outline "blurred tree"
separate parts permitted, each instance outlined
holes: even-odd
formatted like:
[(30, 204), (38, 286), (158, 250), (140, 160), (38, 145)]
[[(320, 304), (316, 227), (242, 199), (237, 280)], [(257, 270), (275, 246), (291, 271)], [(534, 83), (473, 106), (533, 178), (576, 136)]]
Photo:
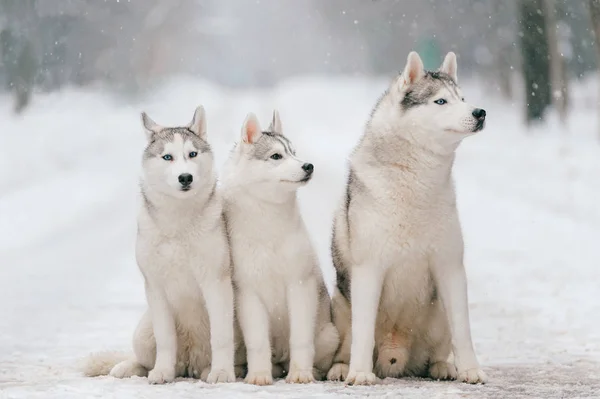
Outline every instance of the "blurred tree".
[(498, 88), (500, 93), (504, 99), (511, 99), (513, 95), (512, 87), (514, 51), (513, 52), (515, 38), (514, 31), (514, 21), (515, 11), (513, 7), (514, 3), (510, 2), (509, 3), (492, 0), (488, 1), (492, 7), (490, 16), (491, 24), (491, 35), (488, 39), (493, 47), (492, 52), (494, 60), (494, 73), (498, 82)]
[[(595, 46), (598, 59), (598, 65), (600, 65), (600, 0), (590, 0), (589, 3), (591, 20), (594, 33), (595, 37)], [(600, 133), (600, 109), (598, 110), (599, 116), (598, 129)], [(599, 92), (599, 96), (597, 100), (598, 104), (600, 104), (600, 90)]]
[(565, 64), (565, 60), (559, 48), (558, 23), (555, 0), (543, 0), (543, 12), (545, 19), (546, 30), (549, 55), (549, 67), (552, 93), (551, 97), (553, 105), (558, 113), (560, 121), (564, 124), (566, 123), (568, 103), (568, 87)]
[(30, 101), (38, 68), (36, 48), (36, 25), (35, 10), (36, 0), (8, 1), (0, 1), (0, 10), (8, 20), (7, 26), (0, 33), (0, 45), (1, 55), (5, 70), (7, 88), (12, 91), (14, 98), (14, 113), (20, 113), (26, 108)]
[(520, 0), (520, 40), (524, 85), (526, 93), (526, 108), (525, 112), (527, 125), (542, 120), (547, 107), (551, 104), (551, 90), (548, 43), (546, 31), (546, 20), (543, 11), (542, 0)]

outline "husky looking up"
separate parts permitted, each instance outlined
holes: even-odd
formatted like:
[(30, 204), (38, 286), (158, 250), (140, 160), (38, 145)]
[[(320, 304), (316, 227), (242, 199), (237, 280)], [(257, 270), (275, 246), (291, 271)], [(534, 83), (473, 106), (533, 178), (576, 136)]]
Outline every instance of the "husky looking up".
[(143, 203), (138, 216), (138, 231), (136, 249), (137, 262), (144, 279), (148, 310), (143, 316), (134, 334), (133, 343), (134, 355), (121, 359), (110, 354), (92, 356), (83, 372), (90, 376), (108, 374), (120, 378), (147, 375), (150, 383), (157, 384), (171, 382), (176, 377), (200, 377), (212, 383), (235, 381), (234, 368), (234, 315), (230, 257), (222, 212), (222, 204), (216, 189), (216, 178), (213, 168), (213, 154), (206, 138), (206, 123), (204, 110), (201, 106), (196, 109), (192, 122), (184, 127), (161, 127), (143, 113), (142, 122), (147, 135), (148, 143), (143, 155), (143, 174), (141, 185)]
[(273, 379), (287, 374), (286, 380), (291, 383), (308, 383), (325, 377), (331, 365), (339, 341), (337, 331), (331, 321), (330, 300), (317, 259), (298, 208), (296, 190), (310, 181), (314, 166), (297, 158), (291, 143), (282, 133), (282, 125), (278, 114), (275, 110), (270, 128), (263, 132), (256, 117), (250, 113), (244, 123), (240, 142), (234, 148), (223, 172), (223, 190), (226, 217), (233, 262), (233, 277), (239, 321), (247, 351), (248, 371), (246, 382), (259, 385), (271, 384)]
[(342, 343), (328, 378), (332, 380), (345, 379), (348, 384), (371, 384), (376, 382), (374, 370), (380, 378), (408, 375), (429, 376), (435, 379), (457, 379), (471, 383), (483, 383), (486, 379), (474, 352), (470, 333), (466, 279), (463, 261), (463, 243), (451, 173), (456, 150), (461, 140), (483, 130), (486, 112), (466, 103), (457, 84), (457, 63), (454, 53), (448, 53), (439, 71), (426, 73), (418, 53), (410, 52), (404, 72), (395, 79), (376, 105), (361, 140), (350, 156), (348, 181), (346, 194), (335, 217), (332, 244), (332, 254), (337, 274), (337, 286), (333, 302), (334, 318)]

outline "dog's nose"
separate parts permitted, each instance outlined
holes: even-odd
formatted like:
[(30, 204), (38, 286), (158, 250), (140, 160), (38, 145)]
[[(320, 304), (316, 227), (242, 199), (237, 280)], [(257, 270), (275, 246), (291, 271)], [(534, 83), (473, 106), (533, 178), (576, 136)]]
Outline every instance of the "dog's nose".
[(473, 110), (472, 114), (476, 119), (480, 120), (484, 120), (486, 116), (486, 112), (484, 109), (476, 108), (477, 109)]
[(302, 167), (303, 170), (308, 174), (312, 174), (314, 169), (314, 168), (313, 164), (309, 163), (305, 163)]
[(193, 181), (193, 177), (192, 175), (188, 173), (185, 173), (178, 176), (178, 179), (181, 185), (185, 187), (191, 185), (192, 181)]

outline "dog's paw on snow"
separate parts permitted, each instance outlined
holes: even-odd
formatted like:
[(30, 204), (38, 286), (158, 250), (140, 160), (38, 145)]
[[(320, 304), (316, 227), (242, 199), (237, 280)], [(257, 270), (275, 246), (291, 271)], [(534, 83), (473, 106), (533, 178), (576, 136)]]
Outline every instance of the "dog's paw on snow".
[(373, 385), (377, 383), (378, 379), (373, 372), (366, 372), (356, 371), (350, 370), (344, 382), (348, 385)]
[(297, 383), (304, 384), (308, 383), (315, 382), (312, 367), (310, 369), (302, 370), (296, 369), (289, 372), (286, 378), (286, 383)]
[(432, 379), (437, 380), (455, 380), (457, 377), (457, 373), (456, 369), (454, 365), (444, 361), (440, 361), (442, 362), (437, 362), (431, 365), (429, 369), (429, 373)]
[(229, 371), (222, 369), (218, 370), (211, 370), (208, 374), (206, 378), (206, 382), (211, 384), (218, 383), (224, 383), (235, 382), (236, 379), (234, 370)]
[(481, 369), (477, 368), (470, 368), (472, 369), (463, 370), (458, 373), (458, 380), (462, 382), (473, 384), (483, 384), (487, 382), (487, 377), (485, 373)]
[(116, 378), (129, 378), (134, 376), (145, 377), (148, 375), (148, 371), (141, 365), (137, 362), (132, 360), (125, 360), (115, 365), (110, 371), (109, 375)]
[(245, 379), (246, 383), (260, 386), (269, 385), (273, 384), (273, 378), (271, 372), (267, 371), (262, 371), (260, 372), (248, 372), (248, 373)]
[(331, 381), (344, 381), (346, 378), (348, 374), (349, 367), (347, 364), (343, 363), (335, 363), (331, 368), (328, 373), (327, 375), (327, 379)]
[(161, 384), (173, 382), (175, 378), (175, 372), (174, 368), (170, 367), (156, 367), (150, 371), (148, 375), (148, 380), (150, 384)]

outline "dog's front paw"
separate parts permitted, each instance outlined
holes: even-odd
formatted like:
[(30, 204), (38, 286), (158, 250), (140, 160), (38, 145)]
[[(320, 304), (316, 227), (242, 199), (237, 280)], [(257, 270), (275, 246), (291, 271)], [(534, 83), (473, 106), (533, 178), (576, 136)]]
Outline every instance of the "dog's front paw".
[(161, 384), (173, 382), (175, 378), (175, 372), (174, 368), (170, 367), (156, 367), (150, 371), (148, 375), (148, 380), (150, 384)]
[(131, 360), (126, 360), (117, 364), (110, 370), (109, 375), (116, 378), (129, 378), (133, 376), (137, 376), (144, 377), (148, 375), (147, 370), (142, 366), (136, 362)]
[(457, 377), (457, 373), (456, 369), (454, 365), (444, 361), (434, 363), (430, 366), (429, 371), (431, 378), (435, 380), (455, 380)]
[(269, 385), (273, 384), (273, 379), (272, 375), (270, 371), (263, 371), (259, 372), (248, 372), (248, 373), (244, 381), (249, 384), (260, 385), (260, 386)]
[(290, 370), (286, 378), (286, 383), (298, 383), (303, 384), (310, 383), (315, 381), (312, 368), (304, 370), (294, 369), (296, 370)]
[(359, 371), (349, 370), (345, 382), (348, 385), (372, 385), (377, 383), (377, 378), (373, 372), (365, 372)]
[(327, 379), (331, 381), (344, 381), (346, 378), (348, 374), (349, 367), (347, 364), (343, 363), (335, 363), (331, 368), (328, 373), (327, 375)]
[(479, 384), (479, 383), (483, 384), (487, 382), (487, 377), (485, 373), (481, 369), (477, 368), (473, 368), (469, 369), (463, 370), (458, 373), (458, 380), (462, 382), (473, 384)]
[(211, 370), (206, 379), (206, 382), (211, 384), (218, 383), (224, 383), (235, 382), (235, 374), (233, 370), (227, 370), (221, 369), (219, 370)]

